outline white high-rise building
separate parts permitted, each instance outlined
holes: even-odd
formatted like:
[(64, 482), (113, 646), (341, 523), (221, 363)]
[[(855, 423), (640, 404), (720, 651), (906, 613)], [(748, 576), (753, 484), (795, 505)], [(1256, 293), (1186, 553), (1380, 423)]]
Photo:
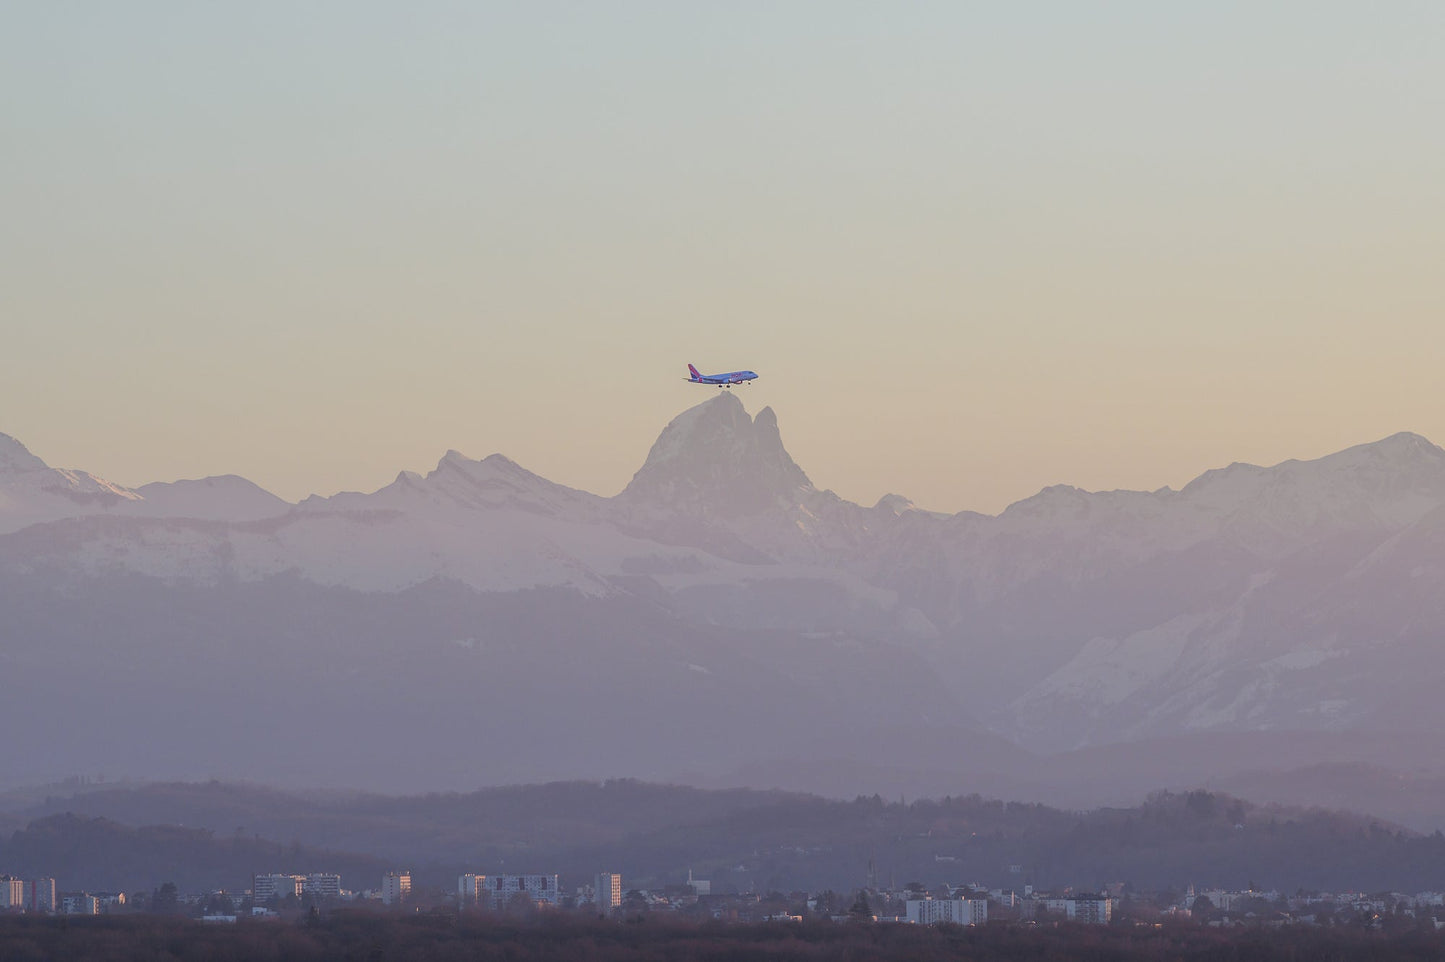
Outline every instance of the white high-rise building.
[(1112, 918), (1113, 900), (1107, 897), (1086, 895), (1072, 899), (1068, 914), (1069, 918), (1076, 921), (1094, 924), (1108, 924)]
[(23, 879), (3, 874), (0, 878), (0, 909), (22, 909), (25, 905), (25, 883)]
[(482, 906), (492, 908), (503, 908), (518, 894), (525, 894), (534, 902), (554, 905), (560, 904), (561, 894), (558, 875), (498, 875), (492, 876), (467, 874), (459, 877), (458, 894), (464, 899), (473, 899)]
[(338, 898), (340, 894), (340, 875), (332, 873), (311, 873), (307, 875), (277, 874), (261, 874), (253, 877), (252, 899), (255, 904), (262, 905), (273, 899), (284, 899), (289, 896), (310, 895), (315, 898)]
[(301, 892), (314, 898), (329, 899), (335, 899), (340, 897), (341, 886), (339, 874), (329, 873), (310, 873), (302, 881)]
[(951, 923), (963, 925), (973, 925), (987, 922), (987, 899), (911, 899), (906, 901), (906, 916), (909, 922), (928, 925), (944, 923)]
[(594, 903), (600, 910), (608, 910), (620, 907), (623, 893), (621, 875), (616, 873), (600, 873), (596, 879), (594, 889)]
[(458, 893), (459, 903), (464, 906), (477, 904), (480, 896), (485, 896), (487, 876), (478, 874), (468, 873), (458, 877)]
[(1020, 903), (1022, 917), (1026, 919), (1035, 918), (1041, 908), (1051, 915), (1064, 917), (1070, 920), (1098, 924), (1108, 924), (1112, 919), (1113, 899), (1099, 895), (1083, 895), (1072, 897), (1052, 897), (1024, 898)]
[(262, 905), (273, 899), (284, 899), (290, 896), (300, 896), (305, 877), (297, 875), (283, 874), (260, 874), (253, 877), (252, 899), (255, 904)]
[(409, 897), (411, 886), (411, 876), (409, 872), (388, 872), (384, 877), (381, 891), (383, 905), (399, 905)]
[(99, 903), (95, 896), (85, 893), (72, 893), (62, 896), (61, 901), (61, 913), (66, 914), (95, 915), (99, 914)]
[(24, 883), (26, 889), (24, 899), (28, 911), (36, 913), (53, 914), (56, 909), (56, 897), (55, 880), (51, 878), (38, 878)]

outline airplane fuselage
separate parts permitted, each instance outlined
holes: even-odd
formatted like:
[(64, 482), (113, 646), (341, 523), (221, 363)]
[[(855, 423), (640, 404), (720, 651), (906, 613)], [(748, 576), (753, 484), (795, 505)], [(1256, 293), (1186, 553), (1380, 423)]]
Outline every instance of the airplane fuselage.
[(697, 371), (695, 367), (688, 365), (690, 375), (686, 380), (692, 383), (711, 385), (722, 387), (730, 387), (736, 384), (743, 384), (755, 379), (759, 376), (753, 371), (744, 370), (712, 375), (704, 375)]

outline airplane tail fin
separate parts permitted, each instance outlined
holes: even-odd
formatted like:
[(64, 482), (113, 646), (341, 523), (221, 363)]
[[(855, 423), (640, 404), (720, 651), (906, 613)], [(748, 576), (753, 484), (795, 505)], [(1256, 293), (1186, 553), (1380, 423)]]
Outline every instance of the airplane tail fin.
[(694, 366), (690, 362), (687, 366), (691, 376), (694, 379), (700, 379), (702, 376)]

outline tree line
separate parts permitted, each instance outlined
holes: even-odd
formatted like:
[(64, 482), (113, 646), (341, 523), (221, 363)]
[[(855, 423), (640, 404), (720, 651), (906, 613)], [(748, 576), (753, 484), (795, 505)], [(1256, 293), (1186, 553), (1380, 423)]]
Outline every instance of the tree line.
[(328, 914), (313, 913), (296, 922), (243, 922), (233, 925), (213, 925), (159, 916), (68, 918), (0, 917), (0, 957), (10, 962), (43, 962), (77, 957), (96, 962), (130, 962), (135, 959), (164, 959), (176, 962), (265, 959), (293, 962), (384, 962), (401, 958), (418, 962), (490, 962), (496, 960), (583, 960), (605, 962), (646, 959), (716, 962), (744, 959), (783, 962), (849, 958), (904, 962), (969, 959), (973, 962), (1043, 962), (1108, 959), (1129, 962), (1211, 962), (1224, 959), (1273, 960), (1326, 959), (1336, 962), (1372, 962), (1384, 959), (1439, 959), (1445, 956), (1445, 936), (1431, 926), (1405, 925), (1383, 929), (1364, 920), (1352, 926), (1229, 929), (1194, 925), (987, 925), (975, 928), (859, 923), (773, 923), (744, 925), (651, 918), (611, 923), (562, 915), (525, 920), (451, 913), (389, 914), (341, 910)]

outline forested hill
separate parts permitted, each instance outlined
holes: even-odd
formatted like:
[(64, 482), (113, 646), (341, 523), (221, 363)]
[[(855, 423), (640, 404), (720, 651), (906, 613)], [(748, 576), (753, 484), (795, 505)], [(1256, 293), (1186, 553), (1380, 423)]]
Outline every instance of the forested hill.
[(337, 872), (359, 887), (378, 888), (383, 873), (391, 866), (372, 856), (324, 851), (295, 841), (287, 844), (247, 835), (219, 836), (211, 830), (174, 825), (126, 826), (105, 818), (65, 814), (41, 817), (0, 842), (0, 872), (26, 878), (54, 877), (61, 890), (148, 892), (165, 882), (174, 882), (183, 893), (225, 889), (236, 893), (250, 888), (256, 873), (324, 871)]
[[(1118, 881), (1149, 889), (1181, 889), (1188, 884), (1373, 891), (1445, 889), (1445, 836), (1418, 834), (1365, 817), (1335, 812), (1259, 806), (1215, 792), (1159, 793), (1137, 807), (1078, 812), (970, 797), (890, 802), (875, 796), (842, 801), (779, 792), (717, 791), (616, 780), (564, 783), (412, 797), (298, 795), (226, 783), (179, 783), (117, 788), (60, 798), (12, 815), (40, 819), (0, 844), (0, 869), (56, 876), (65, 887), (96, 877), (112, 888), (151, 887), (166, 879), (234, 889), (256, 871), (343, 871), (348, 887), (371, 887), (386, 867), (411, 867), (421, 883), (452, 887), (458, 871), (561, 872), (566, 886), (582, 884), (598, 871), (621, 871), (632, 886), (680, 882), (690, 870), (722, 890), (854, 889), (865, 884), (870, 859), (881, 884), (887, 880), (1092, 888)], [(109, 848), (91, 840), (100, 816), (133, 825), (183, 824), (189, 828), (135, 830), (105, 823)]]
[[(368, 852), (402, 861), (466, 860), (534, 849), (551, 853), (558, 847), (606, 847), (658, 828), (699, 824), (812, 796), (745, 789), (711, 790), (614, 778), (603, 782), (574, 781), (492, 788), (469, 793), (438, 793), (410, 796), (328, 792), (288, 792), (254, 784), (211, 781), (89, 787), (81, 791), (54, 792), (39, 802), (34, 791), (14, 793), (13, 815), (35, 817), (66, 812), (101, 816), (132, 825), (167, 823), (202, 827), (228, 835), (234, 833), (289, 840), (339, 850)], [(6, 809), (5, 796), (0, 796), (0, 813)]]

